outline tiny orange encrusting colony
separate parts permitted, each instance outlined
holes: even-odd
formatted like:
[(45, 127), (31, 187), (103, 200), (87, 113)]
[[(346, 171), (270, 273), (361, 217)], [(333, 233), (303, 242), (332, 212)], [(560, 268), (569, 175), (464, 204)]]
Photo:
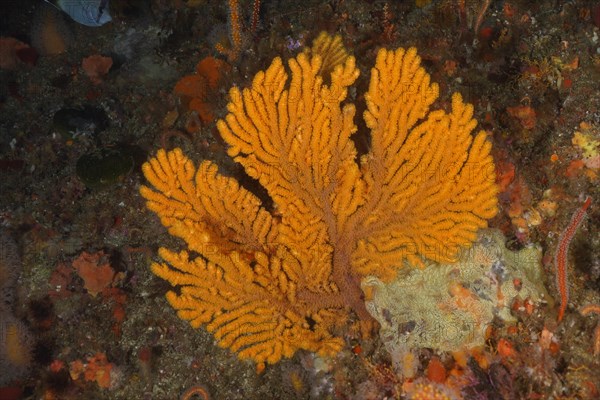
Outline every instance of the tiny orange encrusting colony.
[[(460, 248), (470, 246), (477, 233), (497, 211), (496, 188), (493, 162), (485, 132), (471, 134), (476, 125), (472, 106), (463, 102), (460, 94), (453, 94), (450, 112), (428, 109), (438, 96), (438, 87), (421, 66), (415, 49), (379, 50), (371, 76), (364, 119), (371, 135), (370, 151), (359, 157), (351, 136), (356, 130), (354, 105), (346, 99), (359, 74), (353, 56), (330, 57), (322, 52), (340, 52), (341, 39), (321, 34), (313, 48), (288, 61), (291, 80), (280, 58), (255, 76), (250, 89), (231, 88), (227, 115), (216, 124), (229, 149), (228, 154), (265, 188), (273, 202), (273, 209), (267, 209), (256, 195), (239, 184), (235, 178), (222, 176), (213, 162), (204, 160), (198, 167), (178, 149), (168, 152), (162, 150), (142, 167), (150, 186), (141, 187), (141, 194), (172, 235), (183, 239), (189, 249), (178, 252), (163, 248), (158, 251), (163, 261), (152, 264), (152, 272), (181, 289), (167, 293), (168, 302), (195, 327), (204, 326), (216, 336), (220, 345), (259, 363), (274, 363), (302, 348), (328, 356), (339, 351), (344, 341), (333, 335), (333, 327), (345, 323), (351, 309), (363, 320), (371, 320), (361, 297), (360, 280), (370, 274), (389, 281), (404, 264), (423, 267), (423, 259), (448, 262), (454, 260)], [(323, 66), (323, 59), (330, 60), (334, 65)]]

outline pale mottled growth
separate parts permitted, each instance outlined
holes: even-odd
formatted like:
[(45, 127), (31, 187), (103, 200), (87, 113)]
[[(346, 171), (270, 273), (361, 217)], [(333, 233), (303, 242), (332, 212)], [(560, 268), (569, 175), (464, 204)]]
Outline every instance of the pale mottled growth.
[[(497, 230), (482, 230), (471, 249), (462, 253), (457, 264), (438, 264), (429, 262), (425, 269), (403, 269), (395, 281), (386, 284), (372, 276), (365, 278), (362, 283), (363, 290), (367, 293), (367, 309), (381, 324), (380, 335), (388, 350), (394, 358), (402, 356), (404, 352), (426, 347), (444, 351), (453, 351), (484, 345), (486, 328), (495, 316), (505, 321), (515, 321), (509, 310), (515, 297), (533, 301), (550, 300), (542, 283), (541, 252), (533, 246), (515, 253), (505, 248), (503, 235)], [(521, 281), (521, 287), (515, 287), (514, 280)]]
[(13, 301), (16, 283), (21, 270), (21, 263), (17, 247), (13, 239), (4, 231), (0, 229), (0, 310), (5, 309), (9, 309)]
[(22, 379), (28, 373), (32, 359), (32, 351), (34, 344), (34, 339), (28, 328), (24, 324), (9, 313), (8, 311), (0, 310), (0, 372), (0, 386), (6, 385), (17, 379)]

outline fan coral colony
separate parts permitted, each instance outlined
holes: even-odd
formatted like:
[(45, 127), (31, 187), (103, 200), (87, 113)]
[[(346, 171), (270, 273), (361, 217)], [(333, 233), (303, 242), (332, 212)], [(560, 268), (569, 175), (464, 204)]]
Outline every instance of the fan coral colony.
[[(440, 91), (422, 67), (416, 49), (379, 50), (366, 95), (365, 124), (370, 129), (371, 149), (360, 157), (350, 136), (357, 131), (354, 104), (345, 101), (360, 72), (341, 44), (341, 38), (321, 34), (310, 49), (289, 60), (290, 79), (281, 59), (276, 57), (268, 68), (255, 75), (251, 89), (231, 88), (227, 114), (216, 126), (229, 148), (227, 153), (267, 190), (274, 207), (266, 208), (259, 198), (232, 178), (220, 174), (214, 162), (204, 161), (197, 167), (179, 150), (161, 151), (142, 167), (150, 186), (142, 186), (141, 193), (171, 235), (183, 239), (189, 249), (177, 252), (163, 247), (158, 252), (163, 261), (152, 264), (152, 272), (180, 289), (167, 294), (168, 302), (194, 327), (205, 326), (217, 339), (220, 346), (231, 349), (242, 359), (253, 359), (261, 368), (303, 349), (330, 356), (339, 351), (345, 342), (334, 334), (336, 327), (346, 323), (352, 310), (360, 319), (364, 331), (373, 326), (373, 318), (366, 308), (360, 280), (390, 282), (405, 268), (422, 268), (430, 272), (433, 263), (449, 264), (457, 261), (460, 251), (471, 246), (478, 233), (497, 212), (494, 166), (484, 130), (474, 133), (473, 106), (464, 103), (460, 94), (453, 94), (450, 112), (429, 109)], [(503, 260), (494, 255), (483, 268), (503, 268), (488, 263)], [(459, 285), (474, 281), (467, 279), (455, 283), (456, 290), (468, 290)]]

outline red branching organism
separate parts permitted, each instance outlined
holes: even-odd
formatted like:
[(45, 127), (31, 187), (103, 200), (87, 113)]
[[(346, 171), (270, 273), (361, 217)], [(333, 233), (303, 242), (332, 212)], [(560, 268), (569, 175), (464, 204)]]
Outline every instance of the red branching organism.
[(581, 207), (575, 212), (566, 228), (562, 233), (559, 239), (557, 248), (555, 254), (554, 261), (556, 272), (557, 287), (559, 291), (561, 300), (558, 318), (558, 322), (561, 322), (567, 306), (569, 295), (567, 275), (567, 262), (569, 245), (573, 237), (584, 218), (587, 210), (591, 203), (591, 197), (588, 196)]

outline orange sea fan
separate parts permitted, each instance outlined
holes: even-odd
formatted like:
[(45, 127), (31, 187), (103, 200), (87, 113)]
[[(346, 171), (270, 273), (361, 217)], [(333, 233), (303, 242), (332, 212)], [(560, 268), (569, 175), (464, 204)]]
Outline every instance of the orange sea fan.
[[(390, 281), (403, 266), (425, 267), (427, 261), (453, 262), (461, 249), (471, 246), (477, 234), (497, 212), (497, 189), (490, 144), (485, 131), (474, 132), (473, 108), (455, 92), (449, 111), (429, 109), (439, 95), (438, 85), (431, 82), (415, 49), (379, 50), (371, 75), (363, 120), (371, 135), (371, 149), (360, 157), (351, 137), (359, 129), (355, 122), (356, 106), (346, 99), (359, 75), (354, 57), (332, 57), (312, 50), (288, 61), (289, 70), (277, 57), (266, 70), (257, 73), (249, 89), (231, 88), (227, 115), (217, 122), (217, 129), (228, 146), (228, 154), (268, 193), (276, 212), (234, 178), (220, 174), (216, 164), (207, 160), (196, 166), (179, 148), (169, 152), (161, 149), (142, 169), (150, 185), (140, 188), (148, 208), (156, 213), (172, 235), (186, 241), (187, 250), (175, 251), (162, 247), (158, 252), (163, 261), (152, 264), (152, 272), (179, 288), (166, 294), (168, 302), (194, 327), (204, 326), (215, 335), (218, 344), (260, 364), (275, 363), (303, 348), (325, 357), (339, 352), (345, 341), (335, 335), (338, 326), (347, 323), (350, 309), (369, 327), (372, 319), (366, 308), (359, 281), (369, 274)], [(336, 59), (326, 70), (330, 76), (323, 77), (323, 60)], [(338, 46), (324, 46), (332, 51)]]

